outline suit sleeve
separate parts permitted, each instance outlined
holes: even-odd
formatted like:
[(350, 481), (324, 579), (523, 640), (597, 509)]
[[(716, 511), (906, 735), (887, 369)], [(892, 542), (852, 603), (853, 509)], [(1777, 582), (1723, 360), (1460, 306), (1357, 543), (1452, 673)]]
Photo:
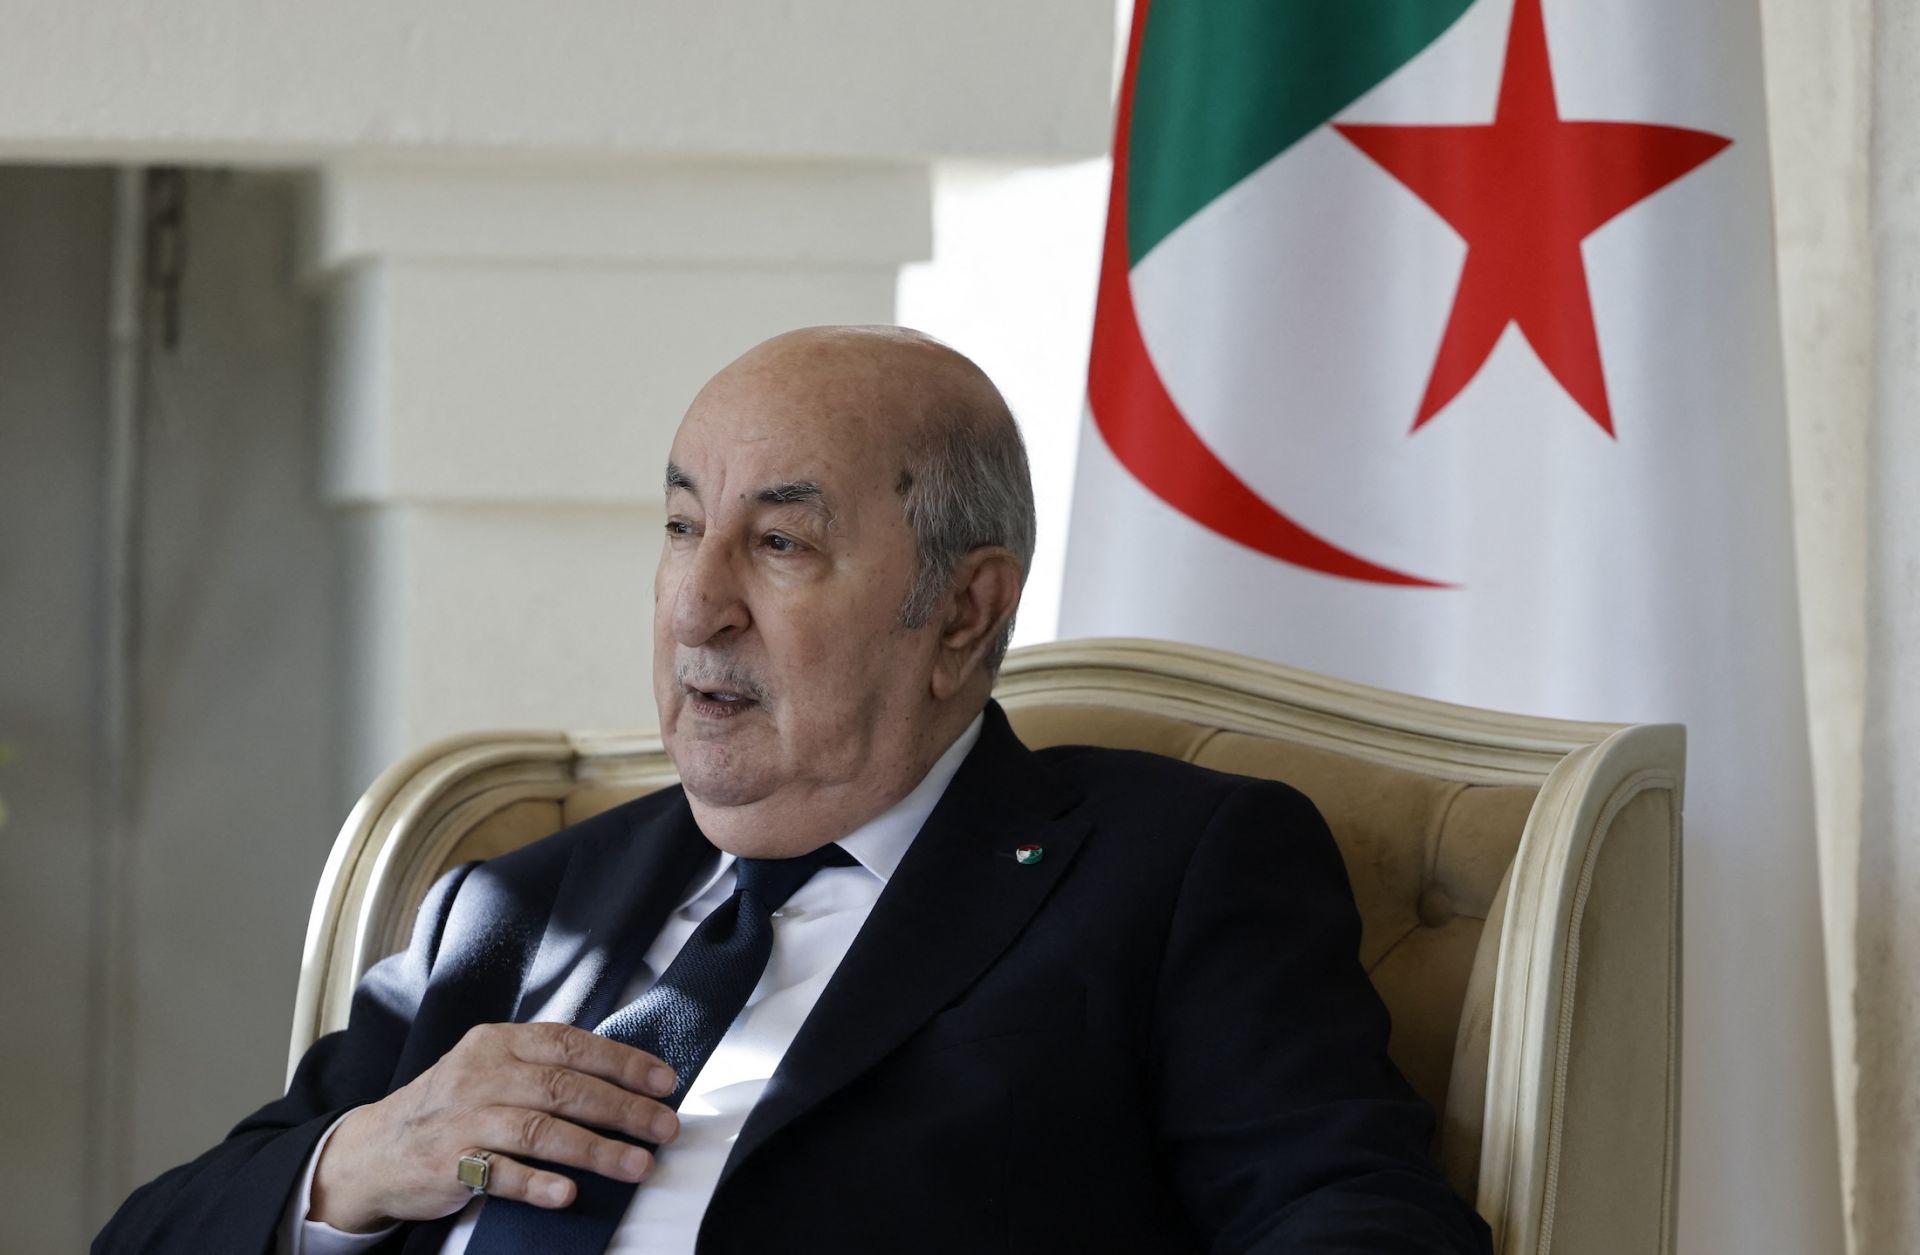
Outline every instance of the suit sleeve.
[(272, 1251), (281, 1215), (315, 1145), (344, 1111), (386, 1096), (432, 967), (444, 926), (459, 886), (473, 864), (446, 873), (423, 901), (409, 948), (377, 964), (356, 988), (346, 1030), (324, 1036), (303, 1056), (285, 1096), (248, 1116), (216, 1147), (134, 1191), (92, 1243), (95, 1255), (140, 1252), (150, 1255), (200, 1255), (212, 1251), (242, 1255), (265, 1255)]
[(1491, 1249), (1487, 1227), (1453, 1192), (1427, 1158), (1434, 1117), (1387, 1058), (1388, 1015), (1358, 960), (1359, 920), (1340, 854), (1319, 812), (1302, 795), (1282, 785), (1250, 781), (1223, 799), (1196, 845), (1180, 890), (1156, 997), (1155, 1032), (1158, 1118), (1169, 1148), (1176, 1189), (1217, 1252), (1481, 1255)]

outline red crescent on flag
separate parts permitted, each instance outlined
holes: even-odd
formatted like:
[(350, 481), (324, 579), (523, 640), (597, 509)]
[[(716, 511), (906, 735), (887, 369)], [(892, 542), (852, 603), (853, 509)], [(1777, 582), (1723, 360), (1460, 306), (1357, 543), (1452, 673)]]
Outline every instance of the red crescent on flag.
[(1338, 546), (1304, 528), (1257, 494), (1207, 447), (1173, 401), (1147, 350), (1132, 299), (1126, 223), (1128, 156), (1134, 87), (1149, 0), (1136, 0), (1128, 60), (1118, 106), (1110, 202), (1089, 367), (1089, 402), (1095, 423), (1117, 460), (1144, 486), (1175, 509), (1219, 535), (1296, 567), (1358, 581), (1395, 586), (1443, 587), (1447, 585), (1386, 568)]

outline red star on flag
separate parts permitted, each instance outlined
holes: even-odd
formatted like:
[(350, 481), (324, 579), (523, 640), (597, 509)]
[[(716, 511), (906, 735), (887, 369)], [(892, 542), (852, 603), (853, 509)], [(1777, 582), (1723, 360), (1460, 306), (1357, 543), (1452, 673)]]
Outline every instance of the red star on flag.
[(1515, 0), (1496, 116), (1490, 125), (1335, 125), (1339, 132), (1440, 214), (1466, 240), (1468, 251), (1450, 316), (1413, 429), (1418, 430), (1459, 394), (1481, 369), (1508, 324), (1517, 324), (1545, 368), (1609, 436), (1614, 431), (1581, 246), (1582, 241), (1612, 218), (1700, 166), (1731, 143), (1726, 137), (1673, 126), (1560, 119), (1539, 0)]

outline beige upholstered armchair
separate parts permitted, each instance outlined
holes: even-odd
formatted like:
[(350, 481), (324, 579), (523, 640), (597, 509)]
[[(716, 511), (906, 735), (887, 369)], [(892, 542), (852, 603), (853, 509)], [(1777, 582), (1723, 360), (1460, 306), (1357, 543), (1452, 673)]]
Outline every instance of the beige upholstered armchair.
[[(1393, 1016), (1395, 1060), (1441, 1117), (1434, 1153), (1453, 1183), (1490, 1220), (1501, 1255), (1665, 1253), (1672, 1249), (1679, 1049), (1679, 873), (1684, 742), (1681, 728), (1573, 723), (1506, 715), (1424, 701), (1218, 652), (1149, 641), (1068, 642), (1019, 651), (1008, 658), (996, 694), (1027, 744), (1088, 743), (1150, 750), (1224, 770), (1290, 781), (1319, 804), (1343, 850), (1363, 920), (1362, 958)], [(344, 1025), (353, 984), (375, 960), (403, 946), (424, 890), (447, 867), (514, 848), (675, 778), (655, 734), (512, 733), (458, 737), (417, 753), (384, 773), (353, 811), (328, 860), (309, 924), (291, 1047), (295, 1061), (316, 1036)]]

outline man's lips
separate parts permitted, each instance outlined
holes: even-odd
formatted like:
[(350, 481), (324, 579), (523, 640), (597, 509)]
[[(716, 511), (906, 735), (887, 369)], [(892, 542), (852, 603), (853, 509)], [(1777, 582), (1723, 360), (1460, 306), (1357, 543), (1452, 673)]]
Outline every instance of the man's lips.
[(686, 686), (687, 704), (700, 714), (711, 718), (722, 718), (734, 716), (758, 705), (755, 699), (737, 691), (722, 688), (709, 690), (690, 685)]
[(766, 695), (763, 686), (746, 668), (732, 665), (702, 666), (683, 663), (676, 668), (675, 679), (680, 686), (687, 706), (701, 717), (719, 719), (741, 714), (762, 704)]

